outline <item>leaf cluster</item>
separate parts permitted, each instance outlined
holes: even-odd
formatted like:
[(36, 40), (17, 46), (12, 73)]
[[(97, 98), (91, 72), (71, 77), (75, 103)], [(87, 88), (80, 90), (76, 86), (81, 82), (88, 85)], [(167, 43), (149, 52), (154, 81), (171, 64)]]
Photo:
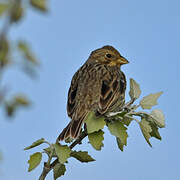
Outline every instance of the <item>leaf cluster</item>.
[[(158, 130), (161, 128), (165, 127), (165, 120), (163, 112), (158, 109), (151, 110), (153, 111), (149, 113), (144, 111), (135, 111), (139, 108), (146, 109), (150, 109), (154, 106), (157, 105), (157, 101), (160, 96), (163, 92), (153, 93), (155, 94), (150, 94), (142, 98), (138, 104), (133, 103), (139, 98), (141, 94), (141, 90), (139, 84), (134, 80), (130, 78), (130, 89), (129, 94), (131, 101), (124, 106), (120, 112), (113, 112), (109, 113), (106, 117), (102, 117), (98, 118), (95, 116), (93, 112), (90, 113), (86, 121), (87, 128), (89, 141), (92, 146), (97, 150), (100, 150), (103, 145), (103, 136), (104, 132), (102, 130), (106, 124), (111, 134), (116, 137), (117, 144), (120, 150), (123, 151), (124, 146), (127, 146), (127, 140), (128, 136), (127, 129), (130, 124), (133, 120), (137, 122), (145, 139), (150, 146), (152, 146), (149, 140), (152, 137), (162, 140)], [(136, 118), (139, 117), (139, 119)]]
[[(0, 19), (4, 20), (4, 25), (2, 22), (2, 28), (0, 31), (0, 80), (2, 80), (2, 77), (8, 68), (17, 67), (19, 68), (26, 74), (33, 79), (37, 73), (37, 69), (40, 63), (34, 52), (33, 52), (30, 44), (25, 40), (20, 39), (13, 41), (8, 36), (8, 32), (12, 25), (20, 23), (24, 18), (27, 10), (31, 8), (39, 11), (44, 13), (48, 12), (48, 0), (29, 0), (25, 3), (24, 1), (20, 0), (8, 0), (0, 2)], [(18, 93), (11, 98), (7, 99), (7, 87), (0, 87), (0, 102), (3, 106), (8, 117), (12, 117), (16, 111), (20, 107), (27, 107), (30, 103), (29, 99), (24, 94)]]
[[(155, 109), (150, 112), (144, 111), (137, 111), (138, 108), (149, 110), (154, 106), (157, 105), (157, 101), (160, 96), (162, 92), (147, 95), (140, 100), (139, 103), (135, 104), (136, 100), (140, 97), (141, 93), (140, 87), (138, 83), (134, 80), (130, 78), (130, 89), (129, 94), (131, 101), (127, 103), (123, 106), (119, 112), (111, 112), (105, 116), (101, 117), (97, 117), (94, 112), (90, 112), (86, 120), (85, 121), (86, 127), (82, 133), (85, 133), (85, 136), (79, 140), (67, 140), (66, 143), (72, 143), (68, 147), (68, 144), (64, 145), (60, 144), (58, 141), (54, 144), (51, 144), (42, 138), (35, 142), (30, 146), (24, 149), (27, 150), (33, 148), (43, 143), (49, 144), (49, 147), (44, 149), (42, 152), (37, 152), (30, 156), (29, 165), (29, 171), (33, 170), (33, 169), (39, 165), (42, 157), (42, 153), (46, 153), (48, 156), (48, 160), (45, 167), (50, 169), (46, 173), (53, 169), (54, 175), (54, 179), (56, 179), (64, 174), (66, 170), (66, 163), (68, 163), (68, 158), (72, 157), (82, 162), (87, 162), (96, 161), (85, 151), (75, 151), (71, 149), (76, 145), (79, 144), (84, 137), (88, 136), (89, 142), (95, 150), (100, 151), (104, 145), (103, 143), (104, 137), (104, 132), (103, 130), (104, 126), (107, 126), (109, 131), (115, 138), (118, 146), (121, 151), (123, 151), (125, 146), (127, 146), (127, 142), (128, 134), (127, 130), (132, 121), (137, 122), (144, 137), (147, 143), (151, 146), (150, 139), (152, 137), (161, 140), (159, 129), (165, 127), (165, 119), (162, 111), (158, 109)], [(52, 164), (51, 161), (54, 157), (58, 158)], [(45, 179), (45, 178), (40, 178), (40, 180)]]
[(32, 143), (33, 144), (23, 149), (26, 150), (28, 150), (35, 147), (40, 145), (41, 144), (45, 143), (49, 145), (49, 147), (42, 150), (44, 151), (40, 152), (37, 152), (31, 155), (29, 161), (28, 159), (29, 166), (28, 170), (29, 172), (36, 168), (40, 163), (42, 159), (42, 153), (46, 153), (48, 156), (48, 162), (46, 163), (46, 167), (49, 167), (52, 158), (55, 157), (59, 160), (58, 161), (53, 168), (54, 179), (56, 179), (65, 174), (66, 168), (66, 164), (68, 163), (68, 159), (72, 157), (83, 163), (85, 163), (95, 161), (88, 153), (87, 151), (73, 151), (69, 146), (60, 144), (60, 143), (51, 144), (48, 142), (43, 138), (40, 139)]

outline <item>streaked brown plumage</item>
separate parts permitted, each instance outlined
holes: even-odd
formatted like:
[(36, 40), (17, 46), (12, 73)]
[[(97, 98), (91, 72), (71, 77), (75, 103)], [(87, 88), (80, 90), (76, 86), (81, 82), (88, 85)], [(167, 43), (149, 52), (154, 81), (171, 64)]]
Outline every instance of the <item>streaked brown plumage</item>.
[(78, 138), (82, 125), (88, 114), (88, 113), (93, 111), (99, 116), (104, 115), (109, 112), (117, 111), (119, 107), (123, 105), (125, 100), (126, 80), (124, 73), (120, 69), (121, 65), (129, 63), (124, 57), (123, 58), (120, 54), (116, 49), (111, 46), (105, 46), (101, 48), (96, 50), (91, 53), (88, 59), (85, 63), (75, 74), (72, 79), (70, 88), (68, 94), (67, 110), (68, 116), (72, 119), (65, 129), (61, 133), (59, 136), (59, 140), (64, 140), (69, 137), (74, 138)]

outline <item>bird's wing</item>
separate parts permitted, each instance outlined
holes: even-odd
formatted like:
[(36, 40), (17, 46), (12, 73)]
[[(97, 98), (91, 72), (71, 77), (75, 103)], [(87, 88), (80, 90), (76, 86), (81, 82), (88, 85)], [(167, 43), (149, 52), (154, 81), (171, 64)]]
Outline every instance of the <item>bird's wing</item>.
[(99, 107), (98, 112), (101, 114), (103, 114), (110, 111), (113, 111), (115, 106), (119, 105), (119, 106), (124, 103), (124, 99), (126, 86), (126, 82), (125, 75), (121, 72), (122, 73), (114, 74), (109, 74), (109, 76), (104, 76), (104, 78), (102, 80), (101, 90), (99, 102)]
[(67, 110), (68, 116), (72, 118), (72, 116), (75, 110), (76, 106), (76, 97), (78, 86), (79, 78), (79, 74), (78, 76), (79, 72), (79, 69), (74, 75), (71, 82), (71, 85), (68, 92), (68, 97), (67, 106)]
[(69, 137), (76, 138), (79, 136), (83, 122), (86, 117), (88, 113), (87, 108), (85, 108), (85, 104), (79, 101), (79, 92), (78, 94), (79, 89), (83, 86), (80, 86), (80, 79), (82, 79), (83, 71), (86, 67), (87, 66), (82, 66), (74, 75), (72, 79), (70, 89), (69, 87), (67, 106), (67, 111), (69, 118), (70, 116), (72, 120), (71, 121), (68, 125), (62, 132), (59, 136), (59, 140), (63, 140)]

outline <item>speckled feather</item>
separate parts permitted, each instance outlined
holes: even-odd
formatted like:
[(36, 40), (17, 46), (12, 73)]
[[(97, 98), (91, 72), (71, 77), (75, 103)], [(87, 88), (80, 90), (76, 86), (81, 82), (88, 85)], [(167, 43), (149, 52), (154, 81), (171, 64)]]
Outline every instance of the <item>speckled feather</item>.
[(103, 115), (109, 112), (117, 111), (124, 103), (125, 97), (126, 83), (126, 79), (124, 73), (120, 69), (120, 65), (110, 65), (110, 61), (106, 62), (109, 59), (103, 60), (102, 56), (104, 57), (105, 52), (107, 51), (115, 54), (115, 56), (122, 57), (116, 49), (111, 46), (104, 46), (104, 47), (96, 50), (92, 52), (90, 56), (83, 66), (76, 72), (72, 79), (70, 88), (68, 94), (67, 111), (68, 115), (72, 120), (59, 136), (59, 140), (64, 140), (69, 137), (76, 138), (78, 137), (83, 123), (87, 116), (89, 112), (93, 111), (99, 116)]

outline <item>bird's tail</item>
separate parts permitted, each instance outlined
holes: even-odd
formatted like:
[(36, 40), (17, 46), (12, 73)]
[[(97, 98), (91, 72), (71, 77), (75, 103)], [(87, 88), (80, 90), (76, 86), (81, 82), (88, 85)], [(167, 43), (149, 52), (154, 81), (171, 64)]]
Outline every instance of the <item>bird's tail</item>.
[(81, 117), (80, 119), (76, 120), (71, 120), (71, 121), (64, 129), (61, 133), (58, 138), (59, 141), (62, 141), (70, 137), (71, 138), (75, 139), (78, 138), (79, 134), (80, 133), (83, 122), (83, 121), (85, 117)]

